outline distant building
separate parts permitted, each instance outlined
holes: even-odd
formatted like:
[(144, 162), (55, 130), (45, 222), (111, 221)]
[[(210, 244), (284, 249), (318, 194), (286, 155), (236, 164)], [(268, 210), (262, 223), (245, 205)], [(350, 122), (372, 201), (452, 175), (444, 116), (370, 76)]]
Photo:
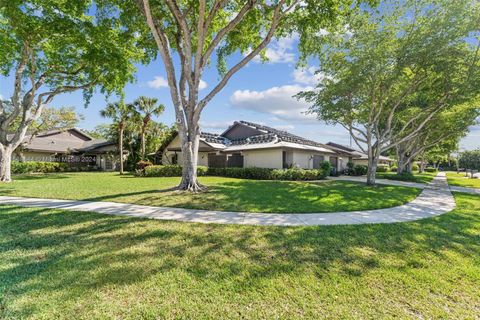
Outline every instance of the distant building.
[(59, 162), (64, 162), (77, 167), (83, 167), (87, 169), (96, 169), (108, 171), (114, 170), (118, 161), (117, 148), (114, 142), (103, 139), (96, 139), (76, 128), (62, 130), (55, 130), (41, 133), (34, 136), (28, 135), (24, 138), (23, 143), (14, 151), (13, 160), (20, 161), (36, 161)]
[[(362, 165), (365, 159), (363, 154), (353, 149), (348, 150), (343, 146), (331, 143), (324, 144), (303, 138), (284, 131), (246, 121), (236, 121), (221, 134), (201, 133), (198, 158), (198, 165), (212, 167), (250, 167), (273, 168), (277, 169), (295, 167), (307, 169), (318, 169), (323, 161), (329, 161), (336, 170), (344, 170), (349, 161)], [(162, 164), (182, 164), (182, 156), (180, 139), (178, 134), (166, 147), (159, 151), (162, 156)]]

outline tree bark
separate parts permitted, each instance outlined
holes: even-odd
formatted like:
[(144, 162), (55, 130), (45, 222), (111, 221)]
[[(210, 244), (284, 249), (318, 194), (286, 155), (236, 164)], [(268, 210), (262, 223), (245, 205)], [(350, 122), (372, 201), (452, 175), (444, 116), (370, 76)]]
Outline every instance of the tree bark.
[(11, 161), (13, 150), (11, 147), (0, 146), (0, 181), (3, 182), (11, 182)]
[(119, 149), (120, 171), (120, 175), (123, 175), (124, 171), (123, 160), (123, 136), (124, 130), (123, 125), (120, 125), (119, 132)]
[(376, 185), (376, 170), (378, 165), (379, 153), (378, 147), (376, 147), (369, 145), (368, 148), (368, 158), (367, 179), (367, 185), (372, 186)]
[(146, 130), (142, 129), (141, 138), (141, 160), (145, 160), (145, 131)]
[(198, 192), (207, 188), (198, 182), (197, 176), (198, 158), (198, 151), (200, 138), (200, 134), (199, 130), (198, 125), (194, 125), (192, 121), (191, 123), (188, 123), (189, 127), (186, 134), (181, 132), (182, 147), (181, 145), (182, 153), (182, 180), (177, 189), (182, 190), (194, 192)]

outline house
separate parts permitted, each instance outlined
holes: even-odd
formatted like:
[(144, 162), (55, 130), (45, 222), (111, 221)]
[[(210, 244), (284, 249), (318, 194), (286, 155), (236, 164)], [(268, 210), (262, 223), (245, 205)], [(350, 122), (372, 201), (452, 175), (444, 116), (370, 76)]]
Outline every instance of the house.
[[(289, 133), (266, 126), (245, 121), (237, 121), (221, 134), (201, 133), (199, 146), (198, 165), (212, 167), (250, 167), (273, 168), (277, 169), (295, 167), (307, 169), (318, 169), (323, 161), (329, 161), (335, 170), (340, 171), (346, 169), (347, 164), (357, 154), (347, 150), (309, 140)], [(162, 164), (177, 164), (182, 162), (182, 157), (180, 139), (178, 135), (166, 146), (161, 151)]]
[[(348, 152), (352, 155), (351, 160), (355, 165), (368, 165), (368, 155), (355, 149), (346, 146), (331, 142), (328, 142), (327, 145), (334, 148)], [(379, 158), (378, 164), (381, 165), (386, 165), (390, 166), (394, 163), (394, 159), (384, 156), (380, 155)]]
[(62, 130), (54, 130), (38, 134), (33, 136), (28, 135), (24, 138), (23, 143), (14, 151), (13, 160), (20, 161), (36, 161), (59, 162), (65, 162), (76, 167), (83, 167), (87, 169), (99, 169), (107, 171), (114, 170), (118, 159), (116, 152), (117, 148), (114, 142), (103, 139), (96, 139), (76, 128)]

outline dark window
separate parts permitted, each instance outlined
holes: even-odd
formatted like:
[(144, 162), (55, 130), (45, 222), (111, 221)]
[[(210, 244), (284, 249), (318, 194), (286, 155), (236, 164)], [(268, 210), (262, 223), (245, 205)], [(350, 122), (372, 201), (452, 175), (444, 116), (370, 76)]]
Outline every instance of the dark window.
[(174, 153), (176, 154), (172, 155), (172, 158), (171, 163), (175, 165), (176, 164), (178, 164), (178, 154)]

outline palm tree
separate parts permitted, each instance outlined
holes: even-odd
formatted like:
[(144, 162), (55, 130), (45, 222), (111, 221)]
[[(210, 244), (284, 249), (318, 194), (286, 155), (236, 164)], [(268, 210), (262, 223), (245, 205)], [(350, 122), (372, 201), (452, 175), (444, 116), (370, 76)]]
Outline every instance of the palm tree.
[(124, 174), (123, 167), (123, 141), (124, 131), (127, 124), (134, 116), (136, 111), (132, 104), (126, 104), (123, 102), (116, 102), (114, 103), (109, 103), (105, 109), (100, 111), (101, 116), (103, 117), (112, 119), (115, 124), (117, 125), (119, 138), (118, 144), (120, 160), (120, 174)]
[(142, 120), (142, 124), (140, 129), (141, 133), (141, 159), (144, 160), (145, 158), (145, 133), (153, 115), (159, 116), (164, 111), (165, 107), (163, 104), (158, 104), (158, 99), (154, 98), (144, 97), (146, 96), (141, 96), (136, 99), (133, 103), (137, 110), (141, 114)]

